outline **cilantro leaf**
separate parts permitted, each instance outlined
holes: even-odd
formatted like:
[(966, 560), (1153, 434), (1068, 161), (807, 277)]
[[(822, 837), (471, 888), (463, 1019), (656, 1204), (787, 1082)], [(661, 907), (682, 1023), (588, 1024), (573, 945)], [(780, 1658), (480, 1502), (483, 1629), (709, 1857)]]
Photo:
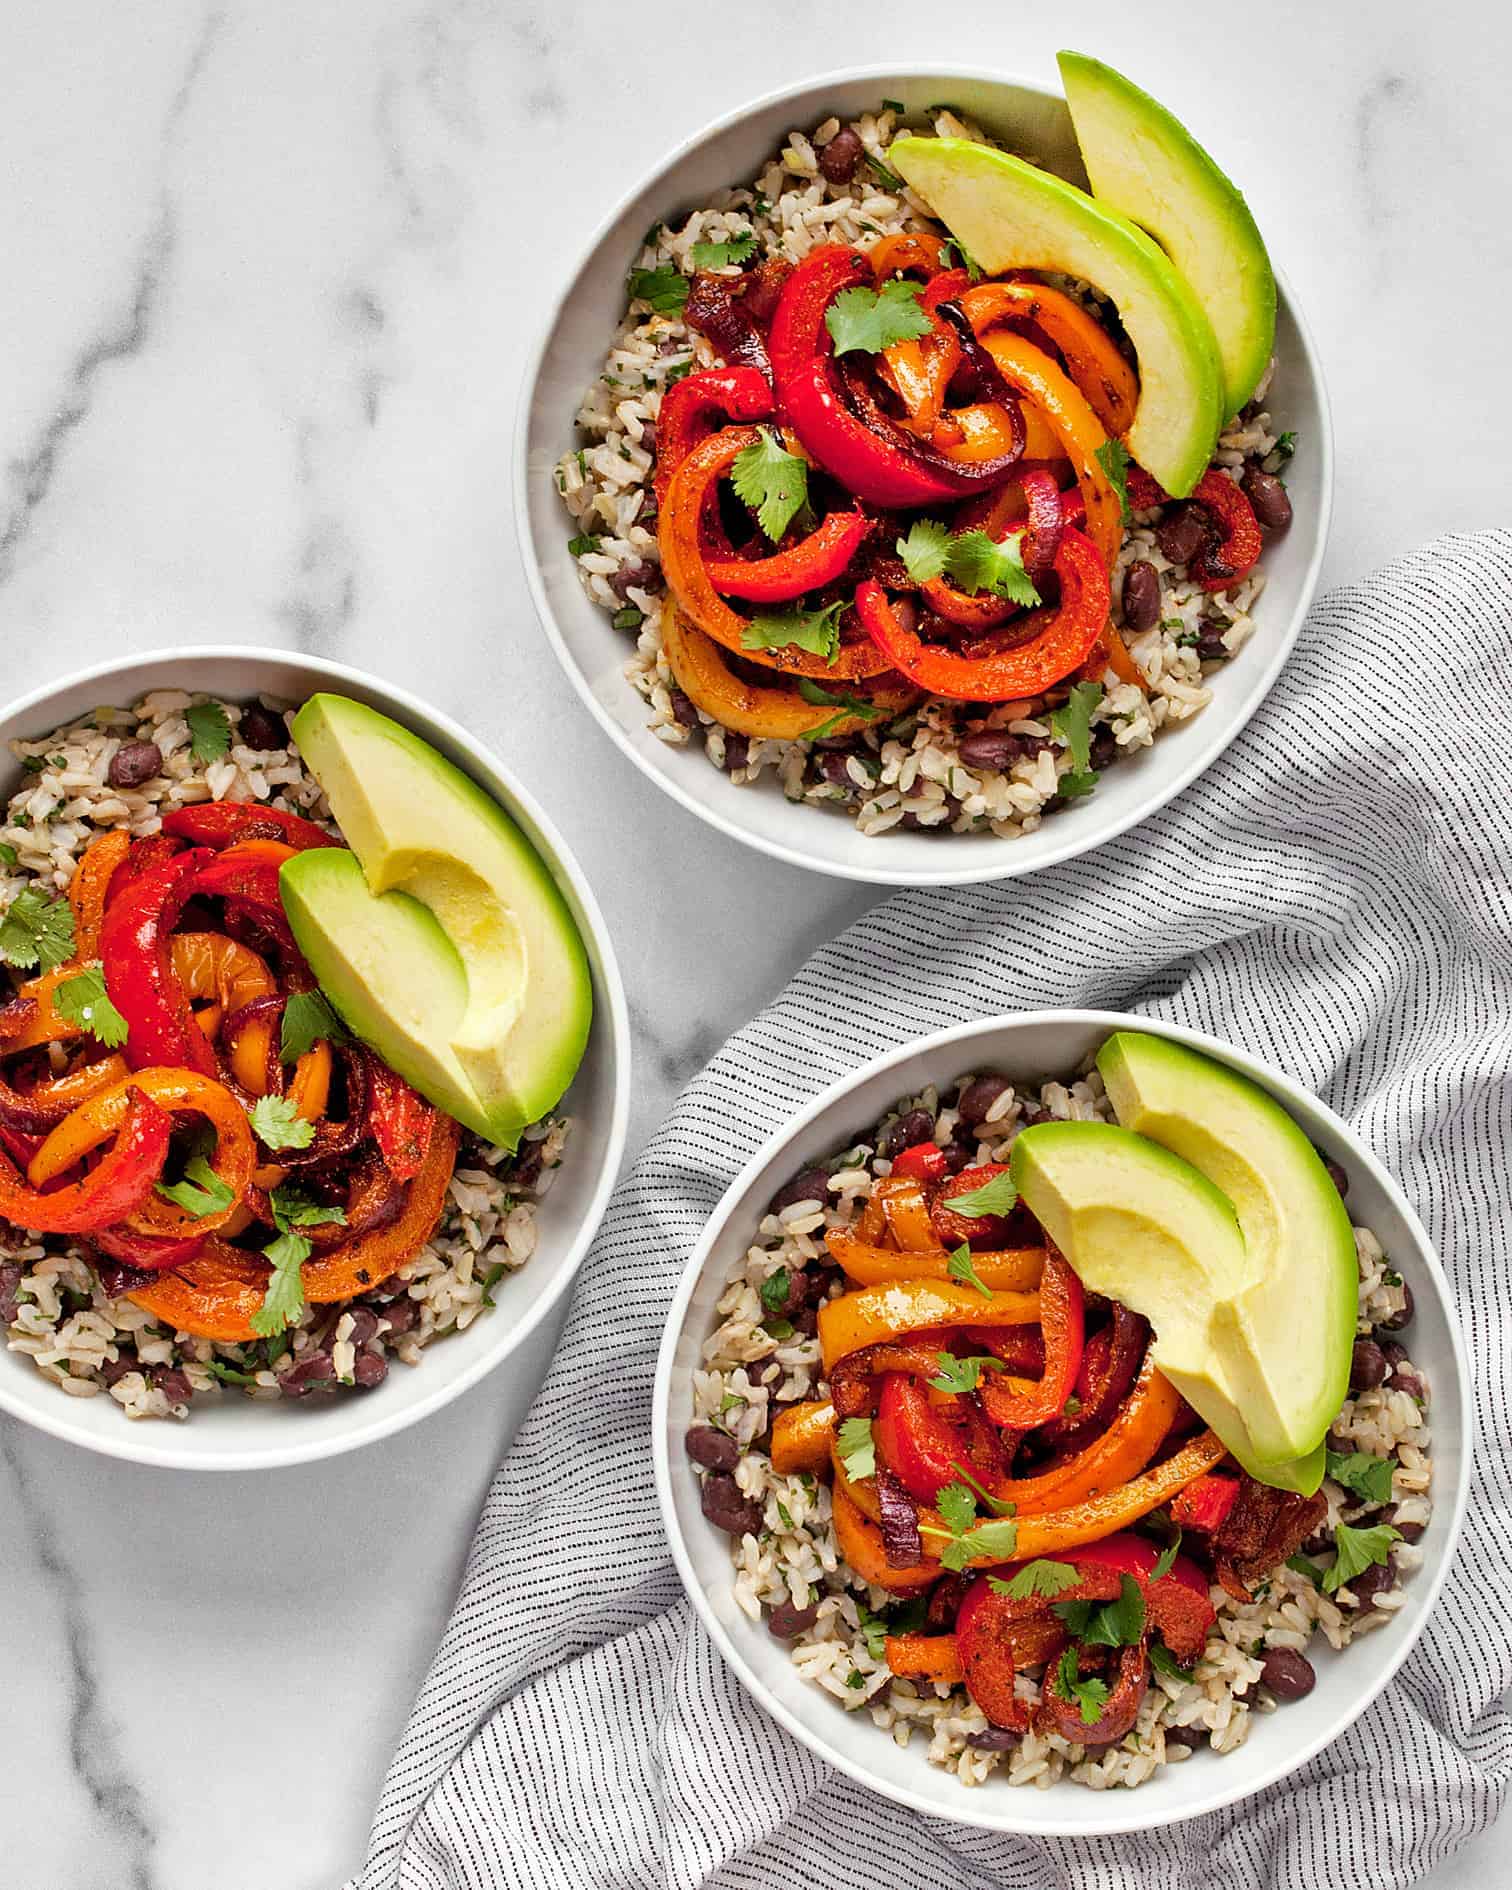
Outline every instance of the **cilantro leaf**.
[(983, 1369), (1003, 1369), (1001, 1361), (989, 1356), (977, 1356), (958, 1358), (946, 1352), (939, 1352), (935, 1355), (940, 1369), (938, 1374), (927, 1381), (932, 1388), (942, 1392), (963, 1394), (977, 1389)]
[(1010, 1174), (1005, 1170), (970, 1192), (946, 1197), (943, 1203), (952, 1213), (969, 1218), (1006, 1215), (1017, 1202), (1017, 1191)]
[(1087, 1725), (1094, 1725), (1100, 1718), (1109, 1696), (1108, 1686), (1095, 1676), (1084, 1680), (1079, 1675), (1079, 1656), (1076, 1648), (1072, 1645), (1063, 1652), (1056, 1674), (1056, 1689), (1062, 1698), (1077, 1705), (1082, 1722)]
[(306, 1303), (301, 1268), (313, 1249), (309, 1240), (298, 1232), (286, 1231), (278, 1235), (263, 1251), (272, 1269), (261, 1305), (251, 1314), (249, 1322), (253, 1331), (261, 1337), (272, 1338), (297, 1320)]
[(774, 542), (780, 540), (792, 520), (807, 502), (808, 461), (786, 450), (770, 428), (759, 428), (759, 439), (738, 453), (732, 465), (732, 484), (736, 496), (754, 511), (765, 537)]
[(294, 1184), (285, 1184), (273, 1189), (268, 1198), (276, 1225), (281, 1232), (287, 1233), (299, 1227), (329, 1224), (345, 1224), (347, 1217), (343, 1209), (316, 1202)]
[(1296, 449), (1296, 434), (1292, 431), (1285, 431), (1278, 437), (1272, 451), (1281, 457), (1283, 463), (1289, 460), (1294, 456)]
[(1392, 1459), (1361, 1453), (1343, 1454), (1328, 1449), (1326, 1453), (1326, 1473), (1330, 1478), (1368, 1503), (1380, 1506), (1391, 1501), (1393, 1464)]
[(913, 521), (907, 534), (895, 540), (895, 548), (913, 582), (920, 585), (942, 577), (946, 567), (951, 541), (949, 527), (937, 520), (919, 517)]
[(1067, 701), (1052, 711), (1049, 720), (1052, 732), (1064, 745), (1076, 771), (1086, 771), (1090, 766), (1091, 725), (1092, 716), (1102, 699), (1103, 692), (1100, 684), (1093, 682), (1080, 682), (1073, 687)]
[(789, 1268), (781, 1266), (760, 1284), (758, 1296), (767, 1313), (779, 1314), (787, 1301), (791, 1282)]
[(335, 1043), (346, 1041), (349, 1035), (322, 993), (317, 990), (291, 993), (286, 1002), (280, 1032), (280, 1060), (285, 1063), (294, 1063), (320, 1040)]
[(1147, 1651), (1152, 1668), (1157, 1672), (1183, 1683), (1190, 1682), (1193, 1670), (1181, 1664), (1161, 1640), (1155, 1639), (1150, 1642)]
[(1128, 491), (1128, 472), (1130, 457), (1121, 440), (1110, 438), (1096, 449), (1095, 456), (1118, 497), (1123, 525), (1127, 527), (1131, 523), (1132, 515)]
[(0, 864), (8, 868), (13, 868), (17, 865), (18, 859), (17, 849), (9, 843), (0, 842)]
[(1080, 1572), (1071, 1564), (1051, 1559), (1039, 1558), (1025, 1564), (1009, 1581), (989, 1576), (989, 1584), (995, 1592), (1020, 1600), (1040, 1596), (1052, 1598), (1082, 1580)]
[(185, 717), (191, 736), (191, 752), (194, 759), (202, 764), (207, 764), (223, 757), (229, 749), (231, 736), (229, 720), (223, 707), (215, 702), (192, 704), (187, 710)]
[(861, 1417), (843, 1419), (838, 1432), (838, 1449), (848, 1474), (854, 1480), (864, 1480), (874, 1475), (876, 1468), (871, 1419)]
[(268, 1094), (258, 1099), (250, 1114), (253, 1129), (264, 1145), (271, 1150), (287, 1147), (298, 1149), (308, 1147), (314, 1139), (314, 1124), (300, 1117), (291, 1098)]
[(670, 264), (651, 269), (633, 269), (627, 279), (627, 293), (630, 301), (643, 300), (656, 314), (679, 314), (686, 304), (691, 286), (690, 279)]
[(203, 1156), (195, 1156), (185, 1163), (182, 1180), (174, 1183), (157, 1183), (154, 1190), (157, 1194), (175, 1204), (197, 1219), (221, 1212), (230, 1207), (235, 1198), (234, 1191), (221, 1179)]
[(1318, 1562), (1298, 1552), (1287, 1559), (1286, 1566), (1310, 1580), (1315, 1587), (1322, 1587), (1326, 1572)]
[(49, 899), (33, 885), (23, 889), (0, 917), (0, 958), (21, 970), (51, 970), (66, 962), (74, 950), (74, 921), (72, 909), (66, 899)]
[(797, 608), (788, 611), (759, 613), (749, 620), (742, 634), (743, 648), (754, 650), (795, 647), (820, 657), (827, 663), (834, 663), (839, 649), (839, 616), (851, 600), (842, 598), (819, 610), (807, 611)]
[(866, 1642), (868, 1653), (873, 1660), (882, 1660), (885, 1654), (885, 1641), (890, 1631), (887, 1619), (883, 1614), (872, 1613), (859, 1599), (857, 1605), (859, 1625)]
[(961, 266), (965, 268), (972, 283), (979, 282), (985, 273), (975, 259), (958, 238), (950, 238), (943, 244), (941, 252), (942, 265), (948, 267), (953, 257), (958, 259)]
[(211, 1372), (214, 1377), (223, 1382), (245, 1385), (256, 1383), (256, 1374), (234, 1368), (224, 1361), (212, 1358), (204, 1361), (205, 1368)]
[(1084, 771), (1070, 770), (1058, 777), (1056, 792), (1062, 799), (1067, 801), (1082, 798), (1092, 793), (1098, 785), (1100, 777), (1096, 771), (1088, 770)]
[(944, 1565), (958, 1569), (974, 1558), (989, 1557), (1000, 1560), (1011, 1559), (1017, 1545), (1017, 1521), (1007, 1518), (980, 1523), (961, 1538), (959, 1546), (964, 1553), (962, 1559), (952, 1564), (942, 1555), (941, 1560)]
[(951, 1483), (938, 1493), (935, 1506), (943, 1521), (953, 1534), (959, 1535), (972, 1526), (976, 1517), (976, 1497), (965, 1483)]
[(876, 155), (869, 151), (864, 154), (865, 162), (887, 189), (900, 193), (904, 190), (902, 179)]
[(977, 528), (951, 537), (946, 560), (948, 575), (967, 592), (988, 592), (1027, 607), (1040, 602), (1039, 593), (1024, 568), (1022, 554), (1023, 530), (1014, 532), (999, 542), (986, 532)]
[(569, 554), (575, 558), (596, 552), (601, 542), (599, 536), (593, 534), (581, 533), (569, 540), (568, 547)]
[(1400, 1532), (1390, 1525), (1380, 1524), (1367, 1528), (1357, 1528), (1341, 1522), (1335, 1527), (1336, 1562), (1323, 1575), (1322, 1586), (1324, 1593), (1333, 1594), (1372, 1565), (1385, 1565), (1393, 1544), (1401, 1539)]
[(1016, 1512), (1016, 1504), (1012, 1501), (994, 1497), (960, 1461), (952, 1460), (951, 1467), (972, 1491), (980, 1502), (995, 1516), (1013, 1516)]
[(810, 678), (801, 676), (798, 680), (799, 693), (804, 700), (813, 704), (834, 707), (837, 712), (800, 736), (801, 740), (819, 740), (834, 732), (847, 720), (856, 719), (868, 724), (882, 718), (884, 711), (861, 698), (843, 691), (836, 693), (827, 690)]
[(825, 321), (837, 355), (852, 352), (878, 353), (898, 342), (922, 337), (932, 331), (931, 317), (921, 308), (919, 300), (923, 285), (913, 280), (900, 279), (887, 282), (879, 290), (857, 285), (842, 290), (827, 309)]
[(883, 98), (881, 102), (884, 108), (892, 111), (899, 115), (905, 115), (907, 109), (903, 102), (890, 98)]
[(127, 1022), (107, 994), (102, 968), (92, 966), (56, 986), (52, 996), (53, 1008), (64, 1019), (81, 1027), (110, 1049), (125, 1043), (128, 1033)]
[(985, 1296), (990, 1298), (992, 1290), (983, 1283), (975, 1271), (970, 1244), (964, 1241), (949, 1257), (947, 1264), (949, 1278), (969, 1284)]
[(1120, 1576), (1120, 1596), (1116, 1599), (1107, 1601), (1094, 1608), (1080, 1634), (1080, 1639), (1087, 1645), (1118, 1647), (1133, 1645), (1142, 1638), (1145, 1626), (1146, 1604), (1142, 1587), (1130, 1574)]
[(1174, 1535), (1161, 1552), (1147, 1579), (1152, 1584), (1169, 1574), (1173, 1566), (1182, 1541), (1182, 1531), (1178, 1526)]
[(1017, 1522), (1008, 1518), (976, 1523), (976, 1496), (965, 1483), (953, 1483), (941, 1490), (936, 1499), (936, 1508), (945, 1526), (944, 1530), (921, 1523), (921, 1534), (944, 1538), (939, 1558), (946, 1570), (961, 1571), (975, 1557), (985, 1557), (1003, 1560), (1011, 1558), (1017, 1543)]
[(745, 263), (756, 251), (756, 238), (752, 232), (747, 231), (734, 238), (721, 242), (698, 242), (693, 245), (691, 254), (695, 270), (711, 270)]

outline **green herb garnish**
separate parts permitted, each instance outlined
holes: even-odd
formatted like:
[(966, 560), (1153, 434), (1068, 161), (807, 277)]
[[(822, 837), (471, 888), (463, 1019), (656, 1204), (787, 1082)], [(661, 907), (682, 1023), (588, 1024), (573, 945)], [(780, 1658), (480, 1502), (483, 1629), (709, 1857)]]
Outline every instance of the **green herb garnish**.
[(770, 428), (761, 427), (758, 440), (738, 453), (732, 465), (732, 486), (737, 497), (754, 511), (762, 532), (773, 542), (780, 540), (792, 520), (807, 502), (808, 461), (786, 450)]
[(824, 318), (837, 355), (852, 352), (879, 353), (898, 342), (922, 337), (932, 331), (931, 317), (919, 306), (923, 285), (914, 280), (894, 279), (875, 290), (858, 284), (841, 291), (831, 304)]
[(125, 1042), (128, 1034), (127, 1022), (107, 994), (103, 972), (99, 966), (92, 966), (58, 985), (53, 992), (53, 1009), (64, 1019), (79, 1026), (109, 1048), (116, 1048)]
[(743, 648), (755, 650), (795, 647), (816, 655), (830, 665), (835, 661), (839, 650), (839, 616), (851, 601), (842, 598), (821, 609), (809, 611), (796, 607), (788, 611), (759, 613), (748, 621), (742, 634)]
[(23, 888), (0, 918), (0, 959), (21, 970), (51, 970), (66, 962), (73, 953), (75, 941), (73, 912), (66, 898), (49, 899), (35, 887)]

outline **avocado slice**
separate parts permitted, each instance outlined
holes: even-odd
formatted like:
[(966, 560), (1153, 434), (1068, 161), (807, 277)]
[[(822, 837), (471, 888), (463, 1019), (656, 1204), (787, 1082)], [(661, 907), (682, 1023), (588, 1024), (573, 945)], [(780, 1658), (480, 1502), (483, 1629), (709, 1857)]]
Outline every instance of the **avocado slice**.
[(990, 275), (1021, 267), (1066, 274), (1086, 280), (1111, 297), (1137, 354), (1141, 395), (1126, 445), (1134, 458), (1175, 497), (1189, 495), (1209, 463), (1225, 414), (1221, 360), (1207, 315), (1170, 259), (1138, 225), (1061, 178), (998, 149), (960, 139), (907, 136), (893, 140), (888, 159)]
[(1102, 61), (1068, 50), (1057, 58), (1079, 146), (1096, 199), (1149, 232), (1165, 250), (1207, 313), (1222, 362), (1225, 417), (1238, 413), (1256, 388), (1275, 345), (1276, 281), (1260, 233), (1241, 193), (1170, 111)]
[(1317, 1448), (1347, 1394), (1356, 1322), (1358, 1273), (1352, 1227), (1344, 1204), (1307, 1136), (1278, 1103), (1250, 1079), (1172, 1040), (1139, 1032), (1117, 1032), (1102, 1046), (1097, 1063), (1119, 1122), (1172, 1151), (1194, 1166), (1232, 1202), (1254, 1268), (1255, 1282), (1233, 1299), (1235, 1346), (1254, 1363), (1244, 1415), (1262, 1462), (1304, 1457)]
[(591, 979), (581, 939), (556, 884), (539, 856), (506, 813), (457, 767), (401, 725), (356, 701), (324, 692), (311, 698), (293, 719), (300, 754), (323, 787), (354, 859), (331, 850), (313, 850), (286, 861), (279, 877), (285, 908), (298, 943), (343, 1020), (432, 1101), (500, 1146), (515, 1147), (522, 1129), (546, 1112), (566, 1090), (583, 1056), (592, 1016)]

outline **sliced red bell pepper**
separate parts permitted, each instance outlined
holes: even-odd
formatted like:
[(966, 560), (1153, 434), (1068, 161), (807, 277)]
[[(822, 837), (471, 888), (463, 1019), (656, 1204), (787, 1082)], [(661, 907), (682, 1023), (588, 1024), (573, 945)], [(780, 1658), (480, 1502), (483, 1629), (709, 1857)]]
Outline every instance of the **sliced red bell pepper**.
[(1087, 1340), (1075, 1389), (1080, 1408), (1048, 1427), (1048, 1441), (1058, 1443), (1104, 1427), (1134, 1383), (1144, 1359), (1149, 1340), (1149, 1326), (1143, 1318), (1118, 1302), (1114, 1304), (1110, 1323)]
[(783, 386), (784, 407), (791, 426), (807, 452), (855, 496), (886, 509), (901, 509), (952, 501), (961, 495), (961, 483), (935, 474), (910, 460), (894, 445), (879, 438), (843, 404), (834, 382), (831, 362), (817, 356), (790, 376)]
[[(957, 1651), (967, 1692), (992, 1724), (1010, 1730), (1027, 1731), (1030, 1715), (1026, 1703), (1017, 1698), (1015, 1685), (1021, 1636), (1030, 1616), (1023, 1606), (993, 1589), (986, 1578), (978, 1578), (969, 1586), (957, 1613), (955, 1630)], [(1057, 1625), (1050, 1633), (1040, 1657), (1047, 1658), (1064, 1642), (1064, 1631)], [(1049, 1614), (1042, 1606), (1038, 1613)]]
[(44, 1233), (85, 1235), (111, 1226), (141, 1206), (151, 1192), (166, 1163), (172, 1124), (168, 1113), (143, 1092), (133, 1090), (122, 1127), (111, 1148), (80, 1181), (45, 1191), (33, 1188), (20, 1179), (8, 1161), (0, 1158), (0, 1216), (21, 1228)]
[(748, 560), (737, 557), (706, 559), (706, 570), (717, 592), (763, 603), (787, 602), (836, 581), (845, 572), (868, 533), (871, 523), (863, 511), (831, 512), (814, 532), (796, 544), (761, 559)]
[(1262, 534), (1250, 502), (1237, 485), (1220, 472), (1211, 468), (1199, 481), (1191, 498), (1205, 507), (1216, 519), (1223, 537), (1216, 543), (1205, 543), (1193, 557), (1189, 570), (1204, 590), (1211, 592), (1227, 589), (1241, 580), (1257, 561), (1262, 548)]
[(843, 288), (871, 284), (874, 276), (869, 258), (849, 246), (829, 244), (816, 247), (793, 271), (784, 284), (770, 324), (768, 347), (779, 414), (785, 414), (786, 388), (793, 378), (821, 355), (827, 355), (833, 347), (824, 320), (830, 303)]
[(1081, 1365), (1084, 1342), (1084, 1292), (1080, 1280), (1061, 1255), (1049, 1250), (1040, 1282), (1041, 1329), (1045, 1348), (1045, 1369), (1039, 1384), (1032, 1391), (1015, 1392), (989, 1378), (982, 1385), (982, 1405), (990, 1420), (1007, 1429), (1026, 1431), (1059, 1418), (1074, 1388)]
[(438, 1111), (375, 1055), (366, 1057), (368, 1084), (368, 1126), (391, 1175), (400, 1182), (411, 1180), (425, 1163)]
[(966, 1169), (943, 1180), (931, 1203), (931, 1217), (942, 1244), (950, 1250), (963, 1243), (991, 1249), (1003, 1248), (1009, 1244), (1009, 1224), (1005, 1214), (969, 1215), (958, 1212), (951, 1204), (954, 1199), (974, 1193), (989, 1182), (1009, 1172), (1008, 1164), (991, 1163)]
[(923, 1142), (904, 1149), (892, 1160), (892, 1173), (923, 1181), (942, 1180), (949, 1172), (949, 1163), (944, 1151), (933, 1142)]
[(1066, 1552), (1064, 1558), (1084, 1576), (1083, 1584), (1057, 1598), (1110, 1598), (1119, 1592), (1119, 1583), (1111, 1578), (1129, 1575), (1139, 1583), (1146, 1600), (1148, 1630), (1159, 1632), (1175, 1657), (1185, 1663), (1198, 1657), (1217, 1616), (1209, 1597), (1209, 1584), (1200, 1567), (1189, 1557), (1178, 1553), (1168, 1571), (1157, 1580), (1150, 1580), (1161, 1551), (1151, 1540), (1125, 1532), (1120, 1532)]
[(1169, 1511), (1172, 1521), (1183, 1528), (1209, 1533), (1216, 1531), (1227, 1518), (1238, 1497), (1240, 1484), (1236, 1477), (1211, 1472), (1189, 1484), (1173, 1498)]
[[(214, 1050), (194, 1019), (189, 998), (172, 968), (169, 935), (199, 873), (218, 858), (211, 850), (196, 848), (177, 854), (148, 869), (110, 898), (101, 927), (101, 956), (108, 997), (128, 1023), (125, 1057), (133, 1069), (161, 1066), (187, 1068), (207, 1077), (217, 1076)], [(130, 857), (116, 876), (131, 869)]]
[(665, 391), (657, 417), (654, 487), (659, 510), (673, 474), (695, 445), (714, 431), (713, 416), (720, 415), (732, 421), (747, 422), (768, 418), (773, 412), (773, 389), (766, 376), (757, 367), (741, 365), (707, 369), (691, 374)]
[(885, 1374), (872, 1430), (880, 1458), (918, 1502), (932, 1505), (943, 1487), (962, 1480), (959, 1466), (964, 1464), (978, 1480), (1000, 1478), (1001, 1464), (972, 1407), (961, 1398), (935, 1405), (926, 1394), (922, 1379), (900, 1372)]
[(965, 701), (1008, 701), (1040, 694), (1084, 663), (1098, 643), (1111, 605), (1108, 573), (1091, 542), (1080, 530), (1066, 529), (1053, 564), (1061, 583), (1061, 600), (1057, 609), (1022, 621), (1037, 628), (1017, 642), (998, 642), (989, 636), (963, 652), (926, 644), (900, 622), (881, 584), (869, 578), (858, 587), (856, 605), (862, 625), (891, 664), (928, 693)]
[(182, 851), (180, 844), (170, 835), (158, 833), (133, 840), (126, 856), (112, 875), (106, 891), (105, 904), (107, 908), (128, 886)]
[(194, 896), (223, 898), (229, 911), (248, 913), (271, 937), (289, 962), (304, 964), (285, 915), (279, 888), (279, 873), (283, 863), (298, 850), (278, 840), (260, 838), (241, 840), (215, 855), (197, 874), (187, 891)]
[(295, 814), (263, 804), (228, 801), (220, 801), (175, 808), (163, 816), (162, 831), (194, 844), (222, 848), (247, 839), (278, 839), (296, 851), (343, 846), (343, 842), (314, 823)]
[(184, 1265), (198, 1257), (205, 1245), (206, 1235), (194, 1235), (182, 1238), (164, 1238), (142, 1235), (123, 1228), (101, 1228), (90, 1235), (90, 1244), (112, 1260), (135, 1270), (153, 1272), (165, 1271)]
[(1047, 1666), (1039, 1700), (1033, 1712), (1036, 1730), (1055, 1733), (1088, 1749), (1110, 1745), (1123, 1738), (1133, 1727), (1148, 1688), (1150, 1671), (1144, 1642), (1119, 1649), (1116, 1677), (1095, 1720), (1088, 1724), (1077, 1701), (1066, 1699), (1060, 1690), (1058, 1665)]

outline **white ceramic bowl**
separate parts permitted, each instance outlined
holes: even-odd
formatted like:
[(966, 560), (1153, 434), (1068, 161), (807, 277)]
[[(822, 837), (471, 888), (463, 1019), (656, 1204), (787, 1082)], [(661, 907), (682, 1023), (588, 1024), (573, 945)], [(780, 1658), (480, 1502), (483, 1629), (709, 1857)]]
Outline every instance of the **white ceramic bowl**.
[[(1468, 1490), (1472, 1424), (1467, 1363), (1443, 1271), (1421, 1224), (1393, 1178), (1339, 1118), (1286, 1075), (1215, 1039), (1153, 1019), (1096, 1011), (1031, 1012), (962, 1025), (896, 1049), (828, 1089), (756, 1154), (720, 1202), (689, 1263), (675, 1299), (658, 1360), (652, 1446), (661, 1505), (678, 1569), (706, 1628), (753, 1696), (789, 1731), (849, 1776), (904, 1805), (966, 1824), (1037, 1835), (1094, 1835), (1157, 1827), (1215, 1809), (1275, 1782), (1336, 1737), (1364, 1710), (1409, 1653), (1439, 1593), (1460, 1531)], [(1178, 1040), (1238, 1069), (1276, 1096), (1320, 1148), (1348, 1171), (1351, 1216), (1374, 1230), (1415, 1294), (1416, 1318), (1406, 1340), (1430, 1379), (1434, 1471), (1432, 1520), (1421, 1542), (1424, 1564), (1407, 1582), (1405, 1604), (1393, 1622), (1336, 1655), (1308, 1649), (1319, 1675), (1312, 1695), (1255, 1721), (1247, 1744), (1227, 1755), (1202, 1751), (1131, 1791), (1096, 1792), (1065, 1780), (1044, 1791), (993, 1781), (972, 1789), (927, 1761), (920, 1740), (901, 1749), (862, 1712), (850, 1713), (799, 1676), (785, 1649), (734, 1603), (729, 1539), (701, 1516), (697, 1479), (682, 1440), (693, 1417), (691, 1382), (729, 1270), (744, 1253), (775, 1189), (806, 1165), (848, 1145), (900, 1097), (982, 1068), (1034, 1080), (1072, 1070), (1117, 1028), (1134, 1028)]]
[(468, 773), (512, 815), (548, 864), (581, 930), (594, 980), (595, 1016), (586, 1056), (563, 1105), (576, 1122), (564, 1159), (539, 1214), (539, 1246), (527, 1265), (495, 1286), (496, 1309), (426, 1350), (419, 1367), (396, 1367), (374, 1392), (268, 1403), (235, 1396), (192, 1404), (188, 1421), (130, 1421), (110, 1398), (71, 1399), (19, 1354), (0, 1353), (0, 1407), (50, 1433), (98, 1452), (158, 1466), (213, 1470), (261, 1469), (334, 1455), (383, 1438), (436, 1411), (505, 1361), (568, 1290), (599, 1221), (620, 1166), (626, 1129), (630, 1059), (628, 1016), (618, 967), (602, 916), (581, 872), (543, 811), (502, 764), (452, 720), (369, 674), (308, 656), (242, 647), (153, 653), (95, 667), (28, 696), (0, 715), (0, 791), (9, 796), (21, 772), (3, 744), (47, 733), (94, 707), (129, 703), (155, 687), (210, 691), (236, 701), (265, 693), (296, 702), (323, 688), (356, 697), (411, 728)]
[(1086, 180), (1062, 98), (1035, 83), (939, 68), (920, 72), (877, 67), (842, 72), (767, 96), (718, 122), (677, 150), (611, 215), (566, 283), (527, 371), (516, 448), (516, 506), (524, 558), (537, 609), (567, 674), (595, 717), (636, 765), (688, 809), (729, 835), (787, 862), (845, 878), (899, 885), (953, 884), (1023, 875), (1090, 850), (1167, 803), (1216, 758), (1255, 712), (1285, 662), (1316, 590), (1333, 493), (1331, 423), (1319, 360), (1295, 303), (1281, 284), (1277, 342), (1279, 365), (1270, 406), (1279, 428), (1296, 431), (1302, 445), (1287, 474), (1296, 519), (1287, 534), (1266, 547), (1267, 588), (1258, 608), (1256, 634), (1215, 679), (1212, 702), (1193, 721), (1165, 730), (1152, 746), (1107, 772), (1096, 793), (1019, 839), (899, 832), (864, 838), (843, 814), (787, 802), (771, 780), (737, 788), (692, 747), (667, 746), (645, 727), (645, 704), (622, 675), (631, 644), (585, 595), (567, 545), (573, 529), (554, 487), (552, 469), (575, 442), (575, 415), (623, 315), (625, 275), (647, 228), (655, 221), (707, 201), (711, 192), (753, 175), (789, 129), (876, 108), (884, 94), (917, 111), (942, 98), (957, 103), (1007, 143), (1085, 187)]

